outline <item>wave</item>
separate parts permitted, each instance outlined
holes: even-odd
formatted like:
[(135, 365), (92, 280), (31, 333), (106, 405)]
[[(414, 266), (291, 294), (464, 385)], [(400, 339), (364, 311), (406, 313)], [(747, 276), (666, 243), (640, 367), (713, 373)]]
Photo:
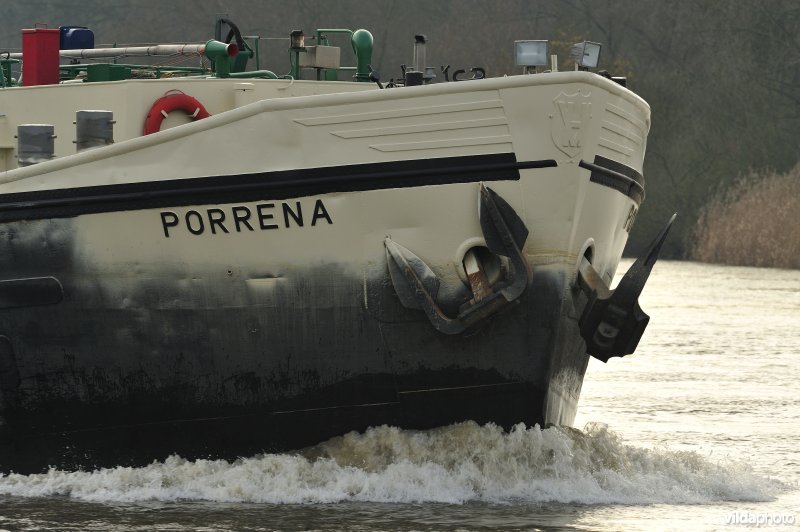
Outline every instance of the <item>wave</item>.
[(353, 501), (403, 503), (435, 502), (461, 504), (473, 501), (495, 503), (546, 502), (592, 504), (704, 503), (714, 501), (770, 501), (779, 488), (777, 482), (757, 475), (747, 465), (731, 461), (714, 462), (693, 452), (640, 448), (626, 444), (603, 424), (589, 424), (583, 431), (560, 427), (544, 429), (519, 425), (507, 432), (497, 426), (467, 422), (428, 431), (413, 431), (384, 426), (348, 434), (296, 453), (259, 455), (230, 462), (223, 460), (186, 460), (177, 456), (139, 468), (119, 467), (89, 471), (67, 472), (54, 469), (42, 474), (27, 475), (11, 474), (0, 477), (0, 494), (27, 497), (63, 495), (86, 501), (123, 502), (154, 501), (201, 501), (291, 504)]

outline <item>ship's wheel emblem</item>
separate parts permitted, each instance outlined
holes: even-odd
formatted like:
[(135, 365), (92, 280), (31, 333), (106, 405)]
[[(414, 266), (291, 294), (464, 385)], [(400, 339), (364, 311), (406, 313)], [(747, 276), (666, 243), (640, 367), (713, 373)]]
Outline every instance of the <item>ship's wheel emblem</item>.
[(555, 112), (550, 115), (551, 123), (551, 135), (556, 147), (571, 158), (576, 156), (583, 150), (584, 133), (591, 116), (591, 109), (590, 94), (583, 94), (579, 92), (572, 94), (566, 94), (562, 92), (553, 101)]

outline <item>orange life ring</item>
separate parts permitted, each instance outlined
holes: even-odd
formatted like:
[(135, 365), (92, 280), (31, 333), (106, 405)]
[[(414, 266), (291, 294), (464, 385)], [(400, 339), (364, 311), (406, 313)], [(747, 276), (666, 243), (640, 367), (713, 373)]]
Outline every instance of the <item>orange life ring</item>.
[(170, 112), (177, 110), (181, 110), (194, 120), (199, 120), (211, 116), (202, 104), (196, 99), (180, 91), (170, 91), (154, 102), (146, 117), (144, 128), (144, 136), (160, 131), (161, 125)]

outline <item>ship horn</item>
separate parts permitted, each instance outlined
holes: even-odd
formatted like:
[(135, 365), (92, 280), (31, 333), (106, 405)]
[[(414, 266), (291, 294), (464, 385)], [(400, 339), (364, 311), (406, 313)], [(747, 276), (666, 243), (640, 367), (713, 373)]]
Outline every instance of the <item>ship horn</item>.
[(586, 343), (588, 353), (606, 363), (610, 357), (621, 357), (634, 352), (649, 321), (649, 317), (639, 306), (638, 299), (656, 261), (670, 228), (676, 217), (677, 212), (670, 219), (650, 245), (645, 254), (638, 258), (625, 274), (616, 289), (611, 291), (588, 260), (584, 256), (579, 267), (578, 278), (578, 285), (589, 298), (580, 320), (581, 333)]
[(400, 301), (405, 307), (423, 310), (436, 330), (446, 334), (457, 334), (483, 321), (520, 297), (528, 287), (530, 269), (521, 251), (528, 234), (527, 228), (511, 206), (491, 189), (481, 185), (479, 219), (489, 252), (509, 258), (509, 271), (506, 279), (486, 289), (482, 285), (478, 294), (478, 286), (473, 286), (473, 297), (460, 306), (457, 317), (449, 317), (436, 301), (441, 282), (428, 265), (411, 251), (387, 237), (384, 242), (391, 280)]

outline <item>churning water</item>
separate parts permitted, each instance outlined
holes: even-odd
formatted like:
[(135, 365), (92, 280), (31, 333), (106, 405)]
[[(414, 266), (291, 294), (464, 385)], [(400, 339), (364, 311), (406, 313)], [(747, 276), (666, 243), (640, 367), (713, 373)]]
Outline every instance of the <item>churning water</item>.
[(334, 439), (300, 453), (256, 456), (232, 462), (172, 458), (143, 467), (0, 477), (0, 530), (308, 530), (575, 529), (586, 530), (727, 529), (757, 527), (794, 528), (800, 513), (800, 458), (797, 453), (800, 430), (800, 346), (800, 271), (727, 267), (663, 261), (657, 265), (640, 303), (653, 319), (636, 355), (604, 364), (591, 361), (576, 423), (582, 430), (517, 426), (509, 434), (495, 427), (465, 423), (421, 433), (384, 426)]

